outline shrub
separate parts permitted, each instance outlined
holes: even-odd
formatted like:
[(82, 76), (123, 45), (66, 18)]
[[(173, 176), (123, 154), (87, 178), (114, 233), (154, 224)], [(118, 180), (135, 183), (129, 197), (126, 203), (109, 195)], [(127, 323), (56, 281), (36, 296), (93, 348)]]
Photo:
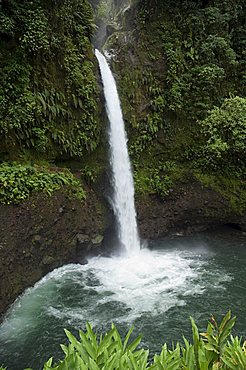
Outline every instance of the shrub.
[(209, 116), (204, 120), (200, 122), (202, 130), (206, 137), (207, 142), (206, 143), (204, 153), (208, 166), (218, 167), (222, 169), (232, 165), (236, 167), (245, 165), (246, 151), (246, 98), (237, 97), (226, 99), (220, 108), (216, 107), (212, 110), (210, 112)]
[(14, 162), (10, 164), (5, 162), (0, 165), (0, 203), (8, 204), (13, 203), (19, 203), (29, 197), (33, 192), (42, 191), (50, 195), (55, 191), (65, 186), (74, 191), (74, 195), (81, 199), (85, 199), (85, 193), (81, 186), (80, 182), (69, 171), (63, 172), (52, 171), (46, 168), (37, 167), (37, 166), (24, 165)]

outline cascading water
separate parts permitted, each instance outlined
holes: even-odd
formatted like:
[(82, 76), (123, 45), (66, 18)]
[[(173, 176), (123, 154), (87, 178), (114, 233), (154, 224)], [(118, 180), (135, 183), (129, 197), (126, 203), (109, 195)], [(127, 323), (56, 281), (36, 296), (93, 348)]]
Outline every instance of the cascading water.
[(112, 168), (114, 192), (113, 199), (113, 207), (116, 217), (118, 225), (120, 242), (127, 253), (127, 255), (137, 254), (140, 250), (140, 243), (138, 233), (136, 218), (136, 214), (134, 202), (134, 186), (127, 146), (127, 141), (119, 98), (115, 81), (112, 73), (104, 56), (96, 49), (95, 54), (98, 60), (102, 78), (106, 103), (107, 112), (110, 124), (110, 129), (109, 138), (111, 154), (111, 164)]

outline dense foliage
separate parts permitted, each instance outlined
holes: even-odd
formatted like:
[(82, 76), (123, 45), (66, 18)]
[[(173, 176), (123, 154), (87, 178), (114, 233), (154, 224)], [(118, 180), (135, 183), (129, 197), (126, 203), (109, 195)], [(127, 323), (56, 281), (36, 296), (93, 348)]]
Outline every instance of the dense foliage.
[[(121, 37), (117, 35), (110, 38), (108, 45), (117, 51), (117, 62), (113, 65), (120, 75), (119, 84), (123, 108), (130, 135), (130, 154), (134, 160), (135, 176), (138, 188), (142, 189), (146, 188), (146, 183), (156, 182), (156, 193), (161, 193), (158, 185), (158, 178), (165, 185), (168, 175), (173, 182), (172, 173), (161, 170), (167, 161), (174, 161), (179, 172), (181, 168), (189, 172), (199, 169), (212, 175), (217, 174), (224, 177), (233, 176), (242, 184), (246, 174), (245, 132), (246, 128), (245, 115), (245, 74), (246, 56), (245, 52), (246, 40), (245, 24), (246, 19), (245, 4), (243, 0), (230, 1), (226, 0), (202, 1), (198, 0), (176, 1), (169, 0), (161, 2), (153, 0), (135, 1), (135, 17), (138, 27), (134, 34), (125, 30)], [(145, 168), (149, 168), (149, 176), (145, 172)]]
[(16, 0), (2, 0), (0, 6), (0, 131), (1, 141), (0, 150), (7, 159), (26, 148), (38, 153), (42, 156), (49, 158), (55, 158), (61, 156), (81, 156), (95, 149), (100, 141), (100, 126), (98, 116), (98, 87), (95, 75), (94, 57), (89, 39), (94, 30), (93, 17), (91, 6), (87, 0), (67, 0), (59, 1), (37, 0), (28, 1)]
[(237, 174), (241, 175), (240, 170), (246, 173), (246, 99), (244, 98), (234, 97), (236, 98), (226, 99), (220, 108), (216, 107), (208, 113), (209, 114), (205, 120), (201, 121), (202, 129), (207, 139), (205, 147), (204, 160), (205, 158), (205, 164), (217, 168), (223, 167), (230, 170), (233, 166), (237, 168)]
[(167, 344), (164, 344), (160, 354), (155, 354), (151, 361), (149, 357), (149, 350), (143, 349), (137, 349), (141, 341), (141, 335), (129, 344), (133, 328), (131, 328), (123, 341), (117, 329), (113, 324), (111, 330), (103, 336), (99, 336), (94, 332), (89, 324), (86, 325), (87, 332), (79, 331), (79, 340), (73, 335), (69, 331), (65, 330), (69, 343), (68, 345), (61, 345), (65, 358), (55, 365), (52, 358), (47, 361), (43, 368), (45, 370), (53, 369), (60, 370), (70, 369), (71, 370), (178, 370), (244, 370), (246, 366), (246, 342), (242, 343), (241, 338), (230, 336), (230, 334), (235, 322), (235, 317), (231, 319), (231, 313), (228, 312), (219, 326), (213, 316), (208, 324), (206, 332), (199, 334), (198, 329), (193, 319), (191, 318), (193, 338), (193, 343), (184, 338), (184, 344), (173, 344), (172, 349), (168, 348)]
[[(195, 171), (206, 171), (208, 179), (217, 174), (219, 178), (232, 176), (238, 180), (238, 187), (245, 181), (246, 165), (245, 140), (245, 118), (246, 16), (244, 0), (193, 0), (179, 1), (132, 0), (132, 9), (122, 12), (118, 11), (123, 2), (92, 0), (98, 23), (103, 18), (112, 19), (112, 28), (118, 27), (117, 21), (122, 22), (122, 29), (109, 37), (106, 47), (112, 47), (117, 62), (112, 65), (118, 76), (118, 82), (124, 115), (129, 135), (129, 147), (134, 169), (136, 188), (139, 193), (155, 193), (162, 197), (166, 196), (180, 178)], [(99, 89), (97, 81), (97, 69), (90, 40), (95, 30), (92, 11), (89, 0), (26, 0), (2, 0), (0, 7), (0, 148), (1, 160), (19, 160), (23, 153), (34, 161), (38, 158), (54, 161), (70, 159), (82, 159), (83, 174), (88, 184), (94, 182), (104, 165), (105, 152), (102, 153), (102, 117), (100, 113), (103, 105), (99, 98)], [(228, 188), (227, 197), (230, 198), (233, 190)], [(215, 186), (222, 192), (225, 187)]]
[(81, 186), (80, 182), (67, 170), (64, 172), (58, 171), (54, 168), (53, 170), (42, 167), (27, 165), (23, 165), (13, 162), (10, 164), (6, 162), (0, 165), (0, 203), (8, 204), (13, 203), (18, 203), (26, 199), (31, 193), (38, 191), (42, 191), (50, 195), (56, 190), (60, 189), (61, 187), (66, 186), (68, 191), (81, 200), (85, 199), (85, 193)]
[[(197, 119), (204, 118), (214, 105), (220, 105), (229, 94), (243, 94), (245, 78), (245, 58), (244, 51), (240, 49), (240, 44), (245, 42), (243, 31), (245, 16), (244, 10), (245, 4), (241, 1), (220, 1), (211, 2), (211, 6), (203, 7), (197, 2), (192, 1), (169, 3), (166, 8), (167, 16), (172, 18), (167, 26), (165, 21), (160, 24), (160, 33), (167, 66), (167, 71), (164, 82), (166, 86), (165, 93), (165, 99), (169, 110), (173, 111), (177, 114), (181, 113), (188, 118)], [(183, 17), (187, 14), (186, 19)]]

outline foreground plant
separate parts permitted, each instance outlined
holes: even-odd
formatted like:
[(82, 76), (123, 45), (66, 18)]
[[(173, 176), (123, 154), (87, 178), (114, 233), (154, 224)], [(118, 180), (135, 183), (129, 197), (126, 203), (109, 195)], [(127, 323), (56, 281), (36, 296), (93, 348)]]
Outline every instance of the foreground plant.
[[(199, 333), (198, 329), (192, 317), (191, 321), (193, 336), (193, 344), (183, 337), (184, 345), (177, 344), (170, 349), (165, 343), (159, 356), (156, 354), (153, 359), (149, 359), (149, 350), (143, 349), (137, 349), (141, 341), (141, 335), (129, 343), (133, 328), (129, 330), (126, 336), (123, 340), (114, 324), (109, 332), (104, 335), (98, 336), (93, 330), (89, 323), (86, 324), (86, 332), (79, 331), (79, 340), (68, 331), (64, 330), (69, 341), (68, 346), (60, 345), (65, 355), (64, 359), (55, 365), (51, 357), (44, 365), (43, 370), (123, 370), (246, 370), (246, 342), (242, 343), (241, 338), (231, 336), (231, 331), (235, 323), (236, 318), (231, 316), (230, 310), (223, 319), (219, 326), (216, 319), (212, 316), (205, 333)], [(6, 369), (0, 367), (0, 370)]]

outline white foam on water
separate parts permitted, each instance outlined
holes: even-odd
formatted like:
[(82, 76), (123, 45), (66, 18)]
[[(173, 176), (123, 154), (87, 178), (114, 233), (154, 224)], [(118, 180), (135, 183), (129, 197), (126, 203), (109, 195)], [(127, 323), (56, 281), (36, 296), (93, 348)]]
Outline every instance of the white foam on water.
[[(39, 317), (50, 316), (62, 321), (64, 326), (71, 325), (75, 327), (81, 327), (87, 320), (96, 325), (106, 324), (112, 322), (123, 322), (130, 323), (146, 314), (153, 318), (167, 311), (172, 307), (185, 305), (189, 295), (197, 296), (212, 288), (218, 290), (223, 289), (223, 283), (231, 278), (228, 275), (216, 269), (207, 273), (207, 267), (210, 259), (204, 252), (202, 256), (196, 253), (183, 250), (151, 250), (143, 249), (138, 255), (108, 258), (104, 257), (96, 257), (89, 260), (87, 265), (70, 264), (55, 270), (44, 277), (34, 287), (27, 290), (15, 303), (0, 328), (0, 341), (5, 335), (5, 339), (28, 335), (28, 331), (39, 324)], [(61, 290), (69, 286), (63, 293)], [(72, 292), (70, 286), (74, 287)]]
[(153, 316), (166, 311), (176, 305), (178, 306), (186, 304), (182, 297), (186, 292), (199, 294), (202, 287), (198, 287), (194, 282), (197, 277), (199, 268), (204, 263), (195, 260), (185, 252), (176, 252), (150, 251), (146, 249), (141, 251), (140, 254), (130, 257), (102, 258), (94, 258), (84, 267), (86, 271), (93, 273), (100, 283), (93, 288), (99, 295), (98, 300), (98, 304), (104, 304), (113, 301), (123, 304), (128, 310), (120, 321), (132, 321), (147, 312)]

